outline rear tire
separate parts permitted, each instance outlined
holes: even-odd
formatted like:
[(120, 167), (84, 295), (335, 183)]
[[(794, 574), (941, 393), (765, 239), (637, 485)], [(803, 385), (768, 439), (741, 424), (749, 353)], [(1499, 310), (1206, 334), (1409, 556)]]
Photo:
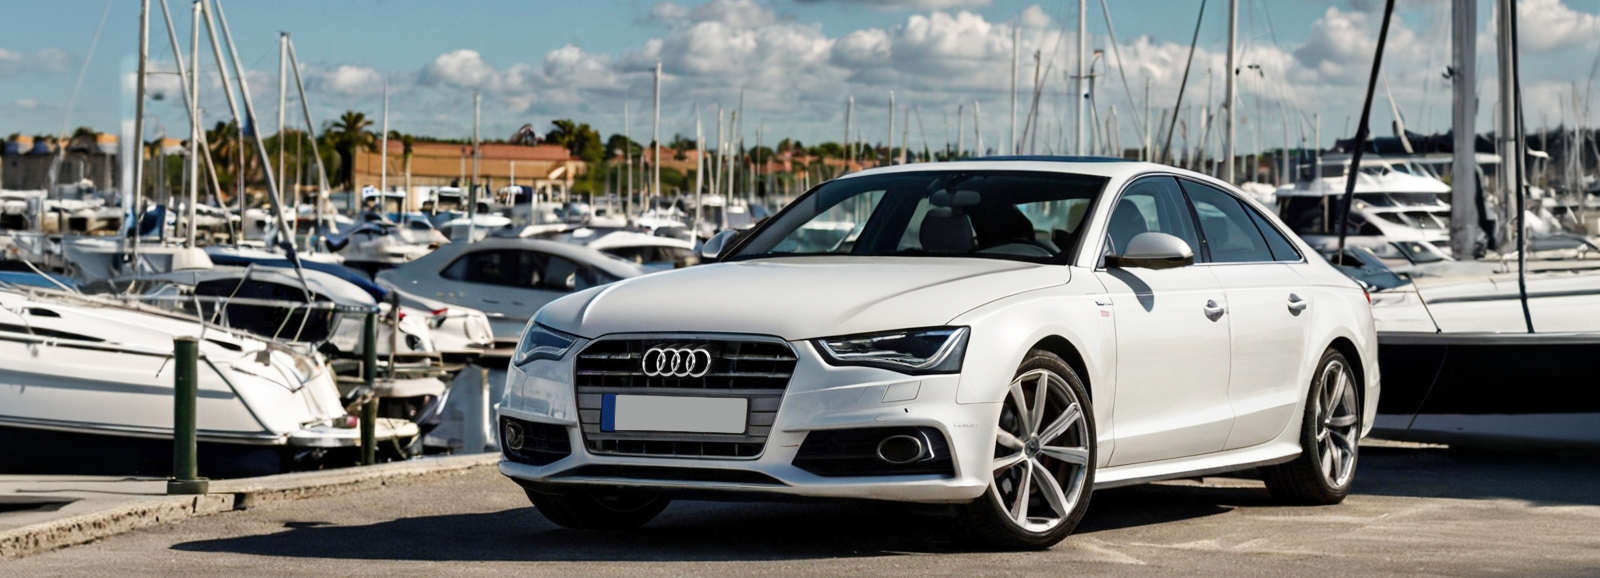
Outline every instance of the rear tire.
[(567, 494), (545, 494), (527, 490), (527, 495), (537, 510), (550, 521), (564, 528), (586, 530), (621, 530), (639, 527), (656, 517), (669, 505), (670, 499), (658, 494), (586, 492)]
[(1096, 456), (1093, 412), (1088, 393), (1074, 370), (1055, 354), (1035, 349), (1026, 358), (1012, 383), (1000, 413), (989, 488), (983, 495), (958, 509), (957, 537), (984, 547), (1009, 550), (1049, 548), (1067, 537), (1076, 527), (1087, 510), (1093, 485)]
[(1356, 376), (1347, 359), (1340, 353), (1330, 349), (1322, 356), (1310, 386), (1303, 416), (1300, 439), (1303, 453), (1293, 461), (1260, 469), (1268, 490), (1275, 499), (1285, 503), (1303, 505), (1330, 505), (1342, 502), (1348, 494), (1353, 480), (1357, 458), (1362, 415)]

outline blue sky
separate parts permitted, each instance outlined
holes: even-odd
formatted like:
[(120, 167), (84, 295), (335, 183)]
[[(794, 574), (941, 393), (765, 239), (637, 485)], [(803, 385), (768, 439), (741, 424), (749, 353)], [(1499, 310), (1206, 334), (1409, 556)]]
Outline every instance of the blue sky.
[[(734, 107), (744, 87), (748, 140), (760, 124), (768, 135), (793, 136), (808, 142), (841, 138), (845, 95), (857, 98), (857, 128), (872, 141), (884, 140), (887, 91), (922, 120), (909, 136), (917, 146), (925, 135), (936, 149), (955, 128), (956, 106), (961, 103), (970, 142), (972, 101), (981, 101), (986, 142), (997, 143), (1009, 128), (1010, 30), (1021, 30), (1025, 86), (1031, 82), (1033, 50), (1054, 65), (1040, 102), (1041, 140), (1059, 146), (1074, 124), (1061, 69), (1075, 58), (1075, 0), (682, 0), (678, 3), (616, 0), (582, 2), (355, 0), (334, 2), (301, 0), (224, 1), (263, 124), (275, 124), (278, 31), (293, 32), (317, 124), (351, 108), (378, 116), (384, 82), (391, 86), (391, 129), (446, 137), (471, 134), (471, 93), (484, 93), (484, 135), (503, 139), (526, 122), (543, 131), (551, 119), (573, 117), (607, 133), (622, 132), (622, 103), (630, 103), (634, 138), (648, 139), (650, 66), (664, 62), (663, 136), (693, 132), (693, 106), (700, 105), (708, 134), (715, 130), (715, 105)], [(1287, 115), (1296, 141), (1313, 113), (1322, 113), (1324, 143), (1345, 135), (1348, 118), (1356, 114), (1378, 22), (1377, 0), (1318, 2), (1302, 0), (1240, 0), (1240, 59), (1262, 69), (1254, 78), (1242, 77), (1241, 116), (1262, 118), (1262, 146), (1281, 142)], [(13, 3), (0, 23), (0, 133), (57, 131), (105, 2), (95, 0)], [(1116, 105), (1115, 133), (1125, 147), (1138, 140), (1144, 81), (1150, 79), (1152, 107), (1171, 107), (1199, 0), (1109, 0), (1130, 91), (1116, 75), (1101, 78), (1096, 100), (1102, 131)], [(1600, 3), (1593, 0), (1523, 0), (1524, 82), (1530, 126), (1557, 122), (1575, 80), (1582, 92), (1600, 47)], [(1402, 0), (1385, 73), (1410, 128), (1440, 129), (1448, 120), (1449, 93), (1439, 74), (1448, 62), (1449, 3), (1442, 0)], [(114, 0), (70, 124), (112, 130), (124, 113), (123, 72), (136, 50), (138, 1)], [(1201, 108), (1220, 99), (1226, 1), (1210, 0), (1187, 102)], [(1480, 37), (1480, 130), (1487, 130), (1493, 98), (1492, 37)], [(208, 62), (204, 100), (208, 125), (227, 113)], [(1112, 52), (1098, 1), (1089, 3), (1090, 46)], [(151, 53), (170, 69), (170, 50), (156, 0)], [(181, 110), (171, 98), (150, 107), (175, 132), (184, 131)], [(189, 2), (171, 0), (180, 39), (188, 43)], [(1384, 100), (1374, 114), (1374, 132), (1386, 135), (1391, 115)], [(1479, 7), (1480, 30), (1489, 31), (1492, 10), (1486, 0)], [(175, 83), (172, 76), (152, 77), (157, 89)], [(1247, 126), (1240, 145), (1251, 148), (1254, 135)], [(1197, 109), (1181, 114), (1186, 123), (1199, 118)]]

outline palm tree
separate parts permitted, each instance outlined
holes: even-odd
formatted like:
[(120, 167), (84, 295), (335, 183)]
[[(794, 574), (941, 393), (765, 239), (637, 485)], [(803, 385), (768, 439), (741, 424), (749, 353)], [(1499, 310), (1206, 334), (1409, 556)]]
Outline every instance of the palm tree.
[(207, 133), (207, 140), (217, 174), (218, 185), (222, 190), (217, 192), (219, 198), (225, 196), (231, 199), (235, 196), (236, 187), (239, 171), (239, 162), (240, 142), (238, 138), (237, 124), (231, 121), (225, 123), (219, 121)]
[(326, 129), (324, 135), (333, 145), (338, 154), (340, 162), (336, 179), (337, 183), (347, 188), (353, 187), (354, 158), (357, 147), (364, 147), (370, 150), (375, 150), (376, 140), (373, 134), (367, 130), (374, 123), (362, 113), (355, 111), (347, 111)]
[[(568, 119), (559, 119), (551, 122), (556, 127), (546, 134), (545, 141), (548, 143), (560, 145), (571, 150), (574, 144), (580, 137), (580, 127), (575, 121)], [(587, 124), (582, 127), (587, 129)]]

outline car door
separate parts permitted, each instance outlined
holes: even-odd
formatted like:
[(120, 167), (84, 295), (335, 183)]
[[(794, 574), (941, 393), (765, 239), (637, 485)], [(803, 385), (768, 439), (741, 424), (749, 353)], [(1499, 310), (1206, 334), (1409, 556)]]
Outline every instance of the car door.
[(1229, 305), (1232, 368), (1228, 394), (1236, 420), (1224, 449), (1248, 447), (1275, 439), (1288, 424), (1299, 400), (1304, 396), (1302, 369), (1315, 360), (1305, 360), (1310, 318), (1305, 309), (1313, 306), (1308, 284), (1293, 269), (1292, 263), (1301, 262), (1301, 256), (1279, 230), (1248, 203), (1224, 190), (1194, 181), (1182, 180), (1183, 187), (1194, 208), (1211, 271), (1221, 285)]
[[(1184, 457), (1219, 451), (1224, 447), (1234, 417), (1228, 400), (1230, 362), (1227, 304), (1224, 292), (1208, 267), (1194, 265), (1165, 269), (1097, 267), (1096, 274), (1105, 287), (1115, 323), (1117, 355), (1117, 378), (1113, 411), (1114, 450), (1109, 465), (1113, 466)], [(1126, 187), (1112, 210), (1105, 241), (1108, 252), (1119, 254), (1133, 236), (1146, 232), (1165, 232), (1187, 241), (1196, 255), (1202, 254), (1192, 217), (1177, 181), (1168, 175), (1141, 178)]]

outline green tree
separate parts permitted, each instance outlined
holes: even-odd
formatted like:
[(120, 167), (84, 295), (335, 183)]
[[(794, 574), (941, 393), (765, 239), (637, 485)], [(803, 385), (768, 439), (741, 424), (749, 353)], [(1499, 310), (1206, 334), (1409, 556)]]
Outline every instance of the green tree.
[(547, 142), (565, 147), (571, 154), (584, 162), (587, 168), (584, 174), (574, 181), (573, 192), (583, 194), (593, 194), (603, 192), (606, 170), (606, 157), (607, 147), (600, 134), (586, 123), (578, 123), (570, 119), (559, 119), (551, 122), (555, 128), (545, 135)]
[(642, 150), (642, 146), (638, 143), (620, 134), (613, 134), (606, 142), (605, 156), (609, 158), (620, 156), (626, 151), (633, 154), (637, 154)]
[(354, 158), (359, 147), (375, 151), (376, 139), (368, 129), (373, 123), (362, 112), (348, 111), (343, 114), (324, 131), (324, 138), (338, 154), (339, 164), (335, 179), (336, 186), (348, 188), (353, 187)]

